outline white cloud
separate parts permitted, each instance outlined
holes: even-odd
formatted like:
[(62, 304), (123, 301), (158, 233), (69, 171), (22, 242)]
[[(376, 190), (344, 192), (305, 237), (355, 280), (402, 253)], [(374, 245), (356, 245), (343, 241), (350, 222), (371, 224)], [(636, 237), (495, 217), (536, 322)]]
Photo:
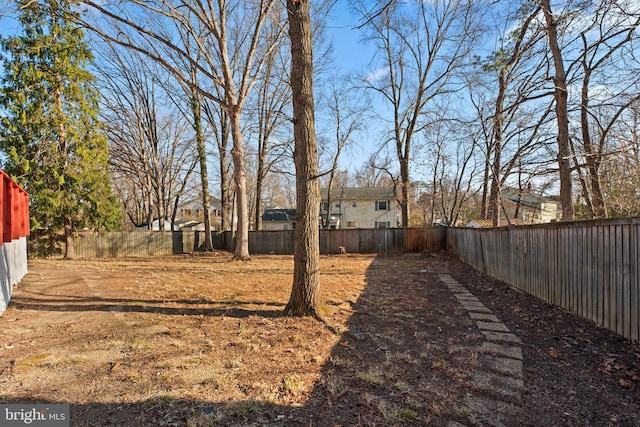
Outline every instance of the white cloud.
[(364, 80), (370, 84), (375, 82), (379, 80), (388, 75), (388, 70), (386, 67), (382, 67), (375, 70), (366, 76)]

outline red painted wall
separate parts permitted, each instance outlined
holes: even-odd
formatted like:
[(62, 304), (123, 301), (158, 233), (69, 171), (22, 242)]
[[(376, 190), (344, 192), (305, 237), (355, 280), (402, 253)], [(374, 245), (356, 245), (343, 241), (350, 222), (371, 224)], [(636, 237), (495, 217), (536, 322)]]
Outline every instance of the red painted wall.
[(0, 232), (2, 235), (2, 242), (10, 242), (19, 238), (30, 235), (28, 199), (28, 194), (21, 188), (4, 172), (0, 170)]

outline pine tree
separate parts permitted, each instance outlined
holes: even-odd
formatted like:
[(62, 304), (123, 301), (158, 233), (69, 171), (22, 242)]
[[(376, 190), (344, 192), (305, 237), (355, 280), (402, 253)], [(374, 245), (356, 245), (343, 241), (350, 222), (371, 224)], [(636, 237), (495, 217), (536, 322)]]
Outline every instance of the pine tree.
[(57, 0), (19, 0), (22, 33), (14, 37), (0, 39), (0, 43), (5, 53), (4, 62), (5, 73), (0, 86), (0, 107), (2, 111), (0, 130), (0, 148), (5, 156), (3, 168), (30, 194), (31, 226), (57, 233), (64, 229), (66, 244), (66, 258), (74, 258), (73, 244), (75, 231), (83, 229), (111, 229), (121, 224), (119, 204), (113, 194), (107, 169), (108, 153), (106, 140), (97, 117), (97, 91), (93, 86), (94, 78), (86, 68), (92, 57), (82, 31), (73, 24), (68, 2)]

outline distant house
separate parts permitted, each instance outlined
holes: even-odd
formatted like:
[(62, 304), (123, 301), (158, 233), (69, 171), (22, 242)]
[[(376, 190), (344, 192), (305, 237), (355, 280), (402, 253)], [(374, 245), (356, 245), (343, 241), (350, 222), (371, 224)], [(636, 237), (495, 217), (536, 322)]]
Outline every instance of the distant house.
[(510, 218), (517, 218), (528, 224), (545, 223), (560, 221), (562, 212), (558, 197), (545, 197), (535, 195), (526, 190), (521, 192), (505, 192), (502, 197), (504, 207)]
[(275, 209), (266, 209), (262, 215), (262, 228), (266, 231), (287, 230), (291, 230), (295, 229), (295, 221), (296, 209)]
[[(152, 230), (156, 231), (160, 230), (160, 224), (161, 224), (160, 220), (156, 219), (155, 219), (151, 222), (151, 226), (149, 229), (149, 227), (146, 223), (140, 225), (136, 227), (136, 230)], [(171, 221), (167, 219), (166, 218), (163, 222), (163, 230), (167, 231), (171, 231)], [(179, 230), (178, 229), (177, 223), (175, 229), (175, 230)]]
[(331, 189), (331, 206), (329, 206), (328, 193), (326, 188), (321, 189), (321, 212), (323, 223), (328, 216), (330, 229), (361, 228), (393, 228), (400, 227), (400, 210), (394, 189), (389, 187), (349, 188), (339, 187)]
[[(476, 219), (469, 221), (466, 225), (466, 227), (475, 228), (489, 228), (493, 227), (493, 219)], [(498, 227), (505, 227), (509, 225), (526, 225), (526, 223), (519, 219), (513, 218), (508, 221), (504, 218), (500, 218)]]
[[(176, 219), (185, 223), (185, 226), (180, 228), (199, 231), (204, 231), (204, 211), (202, 201), (198, 199), (193, 199), (195, 200), (188, 201), (178, 206), (178, 211), (176, 215)], [(222, 226), (221, 223), (221, 204), (220, 200), (211, 197), (210, 202), (210, 221), (212, 230), (220, 230)]]

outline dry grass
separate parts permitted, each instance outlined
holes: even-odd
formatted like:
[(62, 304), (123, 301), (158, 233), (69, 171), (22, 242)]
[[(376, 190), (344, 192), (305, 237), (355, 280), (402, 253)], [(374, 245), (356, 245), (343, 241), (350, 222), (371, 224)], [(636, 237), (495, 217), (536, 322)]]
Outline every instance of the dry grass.
[[(291, 291), (292, 257), (255, 257), (251, 263), (229, 262), (229, 256), (223, 256), (171, 257), (158, 260), (103, 260), (70, 262), (37, 260), (30, 263), (30, 273), (16, 290), (11, 306), (0, 320), (7, 328), (2, 337), (8, 348), (3, 354), (0, 399), (4, 401), (51, 400), (53, 390), (60, 390), (55, 399), (79, 405), (134, 405), (143, 401), (146, 412), (154, 412), (156, 408), (177, 407), (179, 402), (208, 402), (216, 406), (216, 411), (188, 416), (190, 426), (225, 424), (230, 419), (242, 420), (253, 415), (266, 405), (292, 407), (304, 405), (316, 384), (324, 381), (322, 370), (339, 338), (314, 320), (285, 318), (280, 315)], [(342, 258), (328, 257), (322, 260), (323, 298), (345, 306), (326, 305), (333, 323), (344, 326), (352, 312), (345, 300), (356, 301), (365, 287), (367, 270), (374, 256), (351, 256)], [(342, 393), (334, 389), (336, 399)]]
[[(283, 420), (293, 425), (311, 420), (322, 426), (327, 416), (362, 425), (418, 423), (452, 411), (456, 396), (441, 392), (449, 387), (446, 376), (464, 377), (466, 371), (453, 372), (448, 359), (470, 357), (459, 339), (454, 347), (433, 334), (442, 322), (455, 327), (459, 320), (448, 316), (440, 303), (435, 313), (421, 313), (427, 292), (442, 291), (424, 288), (429, 275), (407, 276), (412, 271), (425, 271), (426, 257), (333, 256), (321, 258), (321, 279), (325, 304), (323, 309), (332, 325), (351, 332), (339, 337), (315, 320), (281, 317), (291, 287), (292, 257), (254, 257), (250, 263), (229, 262), (229, 255), (210, 256), (171, 257), (154, 260), (33, 261), (31, 271), (15, 293), (12, 306), (1, 320), (10, 327), (3, 338), (13, 346), (1, 360), (11, 371), (11, 376), (2, 375), (0, 398), (5, 401), (50, 400), (55, 389), (55, 399), (74, 404), (76, 423), (92, 425), (91, 417), (99, 416), (110, 421), (121, 419), (129, 425), (144, 425), (150, 422), (194, 426), (230, 425)], [(419, 377), (426, 374), (432, 378), (428, 388)]]
[(447, 425), (451, 420), (466, 423), (473, 416), (463, 402), (468, 393), (476, 392), (468, 382), (479, 367), (478, 350), (483, 338), (436, 275), (447, 270), (450, 259), (416, 254), (382, 257), (349, 255), (322, 257), (320, 266), (323, 295), (328, 321), (346, 333), (336, 336), (321, 323), (309, 318), (285, 318), (281, 313), (289, 297), (293, 268), (292, 256), (254, 257), (250, 263), (231, 262), (228, 253), (204, 256), (114, 260), (60, 261), (30, 261), (30, 272), (16, 289), (11, 305), (0, 319), (0, 341), (5, 347), (0, 355), (0, 402), (44, 401), (72, 403), (72, 426), (118, 425), (137, 426), (159, 425), (188, 427), (281, 425), (294, 426), (352, 425), (356, 426)]

